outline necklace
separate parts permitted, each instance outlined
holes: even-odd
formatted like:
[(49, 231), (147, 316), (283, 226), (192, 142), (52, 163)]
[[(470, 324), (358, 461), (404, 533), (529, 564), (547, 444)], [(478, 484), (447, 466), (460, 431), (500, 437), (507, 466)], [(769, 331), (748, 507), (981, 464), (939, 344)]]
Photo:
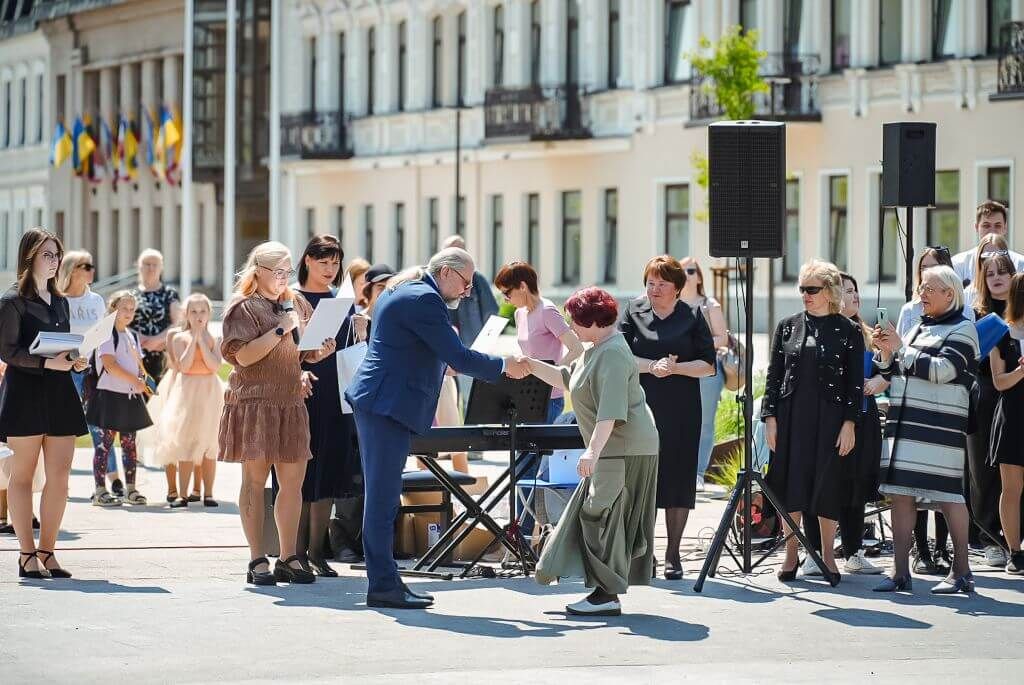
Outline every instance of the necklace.
[(818, 324), (811, 315), (805, 312), (805, 324), (809, 333), (806, 337), (805, 346), (810, 347), (816, 347), (819, 336), (819, 328)]

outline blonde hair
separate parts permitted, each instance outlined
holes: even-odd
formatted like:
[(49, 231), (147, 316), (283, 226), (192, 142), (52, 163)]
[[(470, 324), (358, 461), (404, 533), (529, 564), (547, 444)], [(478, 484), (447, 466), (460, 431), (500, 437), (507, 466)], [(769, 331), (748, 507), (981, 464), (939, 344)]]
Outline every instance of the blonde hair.
[(92, 256), (88, 251), (82, 250), (76, 250), (65, 253), (58, 272), (57, 283), (61, 291), (67, 291), (71, 284), (71, 279), (74, 272), (81, 264), (92, 261)]
[(346, 270), (346, 273), (353, 282), (360, 276), (366, 273), (371, 267), (370, 263), (365, 258), (357, 257), (351, 260)]
[(193, 303), (203, 303), (212, 316), (213, 312), (212, 303), (208, 297), (202, 293), (197, 292), (191, 294), (184, 302), (182, 306), (183, 312), (182, 320), (178, 327), (180, 331), (191, 331), (188, 320), (187, 314), (189, 306)]
[(821, 281), (829, 302), (829, 312), (834, 314), (840, 312), (842, 299), (842, 279), (841, 272), (834, 264), (820, 260), (814, 259), (801, 266), (799, 274), (799, 281), (803, 282), (808, 279), (817, 279)]
[(932, 276), (939, 280), (944, 287), (953, 291), (953, 299), (950, 308), (946, 311), (951, 311), (955, 309), (962, 309), (964, 305), (964, 293), (962, 281), (956, 273), (950, 266), (940, 265), (926, 269), (922, 274), (922, 284), (928, 276)]
[[(292, 257), (290, 251), (284, 244), (274, 241), (269, 241), (256, 245), (250, 252), (244, 266), (238, 274), (234, 292), (237, 297), (250, 297), (257, 292), (257, 282), (256, 273), (259, 267), (272, 269), (281, 262)], [(294, 292), (286, 285), (283, 295), (285, 299), (294, 299)]]
[(138, 306), (138, 301), (136, 297), (130, 290), (123, 289), (114, 292), (109, 297), (107, 303), (107, 314), (112, 313), (116, 311), (122, 300), (131, 299)]

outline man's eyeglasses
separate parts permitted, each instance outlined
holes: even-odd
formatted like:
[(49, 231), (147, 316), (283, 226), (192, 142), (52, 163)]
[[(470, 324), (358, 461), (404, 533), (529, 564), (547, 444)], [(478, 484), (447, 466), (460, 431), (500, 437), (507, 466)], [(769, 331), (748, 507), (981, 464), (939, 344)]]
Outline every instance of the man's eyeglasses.
[(452, 272), (456, 273), (463, 282), (464, 286), (464, 291), (468, 291), (472, 289), (472, 280), (468, 279), (464, 276), (457, 270), (453, 268), (449, 268)]
[(799, 286), (799, 293), (804, 294), (816, 295), (820, 293), (824, 288), (823, 286)]
[(287, 270), (281, 269), (273, 269), (266, 267), (262, 265), (258, 265), (259, 267), (271, 272), (275, 278), (279, 280), (284, 279), (289, 279), (295, 275), (295, 270), (291, 269)]

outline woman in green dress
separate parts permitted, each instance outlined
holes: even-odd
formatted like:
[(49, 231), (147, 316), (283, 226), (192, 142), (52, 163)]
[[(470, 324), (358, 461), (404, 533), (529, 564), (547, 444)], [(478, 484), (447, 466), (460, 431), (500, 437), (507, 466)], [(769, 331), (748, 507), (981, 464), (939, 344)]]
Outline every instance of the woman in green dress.
[(592, 594), (566, 607), (569, 614), (611, 616), (622, 613), (618, 595), (626, 592), (629, 585), (647, 585), (652, 575), (659, 440), (657, 429), (641, 388), (635, 359), (617, 325), (617, 301), (606, 291), (593, 287), (576, 292), (565, 304), (574, 332), (587, 347), (582, 356), (567, 366), (560, 367), (530, 359), (531, 373), (554, 387), (568, 390), (586, 448), (577, 466), (581, 480), (541, 556), (535, 578), (546, 585), (563, 577), (583, 577)]

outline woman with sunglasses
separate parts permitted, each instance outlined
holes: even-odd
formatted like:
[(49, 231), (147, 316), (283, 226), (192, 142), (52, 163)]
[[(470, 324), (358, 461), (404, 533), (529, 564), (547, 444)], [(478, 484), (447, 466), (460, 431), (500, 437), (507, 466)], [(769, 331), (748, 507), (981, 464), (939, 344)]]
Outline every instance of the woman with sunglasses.
[[(702, 316), (710, 329), (716, 349), (726, 347), (729, 341), (727, 325), (721, 305), (715, 299), (705, 294), (702, 268), (694, 257), (686, 257), (679, 261), (684, 269), (686, 281), (679, 298), (689, 306), (695, 315)], [(698, 492), (704, 491), (704, 479), (714, 445), (715, 419), (725, 379), (725, 372), (716, 358), (715, 367), (715, 374), (700, 378), (702, 419), (698, 458), (696, 485)]]
[[(302, 502), (302, 489), (307, 463), (311, 459), (309, 418), (304, 400), (312, 394), (313, 375), (300, 367), (302, 362), (316, 363), (335, 353), (336, 339), (326, 339), (318, 350), (302, 352), (298, 349), (299, 332), (312, 315), (312, 306), (288, 286), (294, 273), (290, 251), (281, 243), (269, 242), (255, 246), (249, 255), (235, 285), (235, 296), (224, 314), (222, 350), (223, 358), (233, 365), (219, 428), (219, 461), (242, 463), (242, 481), (239, 499), (240, 518), (251, 551), (246, 580), (256, 585), (273, 585), (277, 582), (312, 583), (316, 578), (295, 553)], [(272, 572), (263, 547), (264, 488), (273, 465), (279, 489), (273, 506), (281, 554)]]
[[(835, 587), (841, 579), (834, 556), (836, 523), (848, 498), (845, 491), (843, 460), (853, 451), (863, 400), (864, 341), (860, 327), (841, 314), (842, 282), (840, 271), (831, 263), (813, 260), (803, 265), (799, 275), (799, 288), (805, 311), (779, 321), (773, 339), (762, 409), (767, 444), (772, 451), (767, 480), (798, 526), (803, 512), (817, 517), (827, 580)], [(796, 579), (799, 562), (797, 537), (787, 537), (785, 559), (777, 577), (785, 583)]]

